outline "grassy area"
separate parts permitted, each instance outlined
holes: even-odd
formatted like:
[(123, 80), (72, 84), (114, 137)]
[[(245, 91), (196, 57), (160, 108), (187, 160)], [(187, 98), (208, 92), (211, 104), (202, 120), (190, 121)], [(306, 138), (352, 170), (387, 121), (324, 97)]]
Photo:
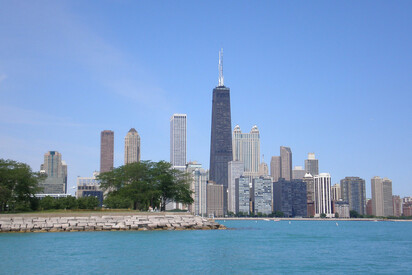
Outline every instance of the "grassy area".
[(188, 215), (191, 213), (177, 211), (177, 212), (170, 211), (164, 212), (143, 212), (135, 210), (127, 209), (101, 209), (97, 210), (49, 210), (35, 211), (15, 213), (1, 213), (0, 216), (23, 216), (21, 217), (28, 216), (52, 217), (69, 216), (90, 216), (117, 215), (121, 216), (126, 215), (166, 215), (171, 214)]

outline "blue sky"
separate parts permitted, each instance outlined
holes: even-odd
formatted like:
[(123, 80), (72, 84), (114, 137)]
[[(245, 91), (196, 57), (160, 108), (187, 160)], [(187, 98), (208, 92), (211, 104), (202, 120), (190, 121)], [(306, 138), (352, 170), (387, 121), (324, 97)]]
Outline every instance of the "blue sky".
[(0, 1), (0, 157), (28, 163), (37, 171), (47, 150), (60, 151), (68, 165), (69, 186), (75, 186), (77, 176), (89, 176), (99, 168), (100, 130), (110, 129), (115, 132), (115, 166), (123, 165), (124, 137), (132, 126), (140, 133), (142, 159), (169, 160), (169, 118), (174, 113), (186, 113), (188, 117), (188, 160), (197, 160), (208, 169), (209, 161), (212, 90), (218, 82), (218, 51), (223, 46), (225, 85), (231, 88), (232, 123), (247, 133), (255, 123), (261, 132), (261, 153), (269, 163), (271, 155), (278, 155), (280, 145), (292, 147), (294, 165), (303, 165), (308, 152), (315, 152), (322, 172), (330, 172), (334, 184), (346, 176), (359, 176), (366, 180), (368, 197), (370, 197), (370, 178), (376, 175), (393, 179), (393, 194), (412, 197), (412, 118), (411, 103), (412, 81), (412, 3), (408, 1), (257, 1)]

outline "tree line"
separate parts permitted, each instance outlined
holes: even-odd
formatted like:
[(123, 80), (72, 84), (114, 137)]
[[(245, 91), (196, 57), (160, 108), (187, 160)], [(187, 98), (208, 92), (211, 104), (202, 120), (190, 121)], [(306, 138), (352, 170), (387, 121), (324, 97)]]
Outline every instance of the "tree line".
[[(108, 208), (129, 208), (137, 210), (147, 211), (150, 208), (165, 211), (167, 202), (172, 201), (188, 204), (193, 203), (192, 194), (189, 183), (191, 179), (190, 176), (181, 171), (172, 168), (171, 164), (165, 161), (154, 162), (150, 161), (143, 161), (118, 167), (109, 172), (101, 173), (98, 177), (105, 195), (104, 206)], [(94, 197), (82, 198), (77, 199), (73, 197), (58, 198), (46, 197), (42, 199), (36, 198), (34, 195), (42, 192), (42, 188), (38, 184), (48, 176), (32, 171), (29, 165), (11, 160), (0, 159), (0, 212), (14, 212), (57, 209), (94, 209), (99, 206), (98, 199)]]
[(150, 208), (165, 211), (167, 202), (173, 201), (185, 204), (189, 204), (193, 203), (192, 192), (190, 189), (190, 176), (182, 171), (172, 168), (171, 163), (164, 161), (155, 162), (149, 161), (140, 161), (115, 168), (111, 171), (100, 174), (97, 178), (100, 180), (101, 188), (105, 191), (106, 197), (103, 203), (107, 208), (131, 208), (135, 210), (139, 210), (146, 211)]

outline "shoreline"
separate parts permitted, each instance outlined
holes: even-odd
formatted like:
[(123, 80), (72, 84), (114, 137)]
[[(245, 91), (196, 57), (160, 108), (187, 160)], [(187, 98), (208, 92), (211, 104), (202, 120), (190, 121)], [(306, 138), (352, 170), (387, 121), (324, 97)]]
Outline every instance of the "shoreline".
[(219, 221), (226, 220), (247, 220), (278, 221), (370, 221), (375, 222), (373, 221), (395, 222), (412, 222), (412, 220), (400, 219), (393, 219), (371, 218), (276, 218), (270, 217), (272, 218), (256, 217), (223, 217), (219, 218), (214, 219)]
[(127, 212), (110, 213), (99, 213), (93, 212), (78, 214), (80, 213), (69, 213), (48, 213), (30, 214), (0, 215), (0, 233), (4, 233), (17, 232), (21, 233), (38, 232), (67, 232), (90, 231), (126, 231), (130, 230), (139, 231), (162, 230), (218, 230), (227, 229), (225, 226), (218, 223), (213, 220), (191, 215), (187, 213), (181, 214), (167, 212), (165, 213), (139, 213), (139, 214)]

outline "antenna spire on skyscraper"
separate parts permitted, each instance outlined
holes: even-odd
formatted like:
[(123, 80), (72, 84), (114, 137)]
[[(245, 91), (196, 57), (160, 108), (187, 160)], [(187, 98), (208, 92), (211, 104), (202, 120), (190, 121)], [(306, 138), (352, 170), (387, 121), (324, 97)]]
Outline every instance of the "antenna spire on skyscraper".
[(219, 52), (219, 66), (218, 64), (219, 73), (218, 86), (224, 86), (224, 82), (223, 69), (223, 48), (221, 48), (221, 50)]

